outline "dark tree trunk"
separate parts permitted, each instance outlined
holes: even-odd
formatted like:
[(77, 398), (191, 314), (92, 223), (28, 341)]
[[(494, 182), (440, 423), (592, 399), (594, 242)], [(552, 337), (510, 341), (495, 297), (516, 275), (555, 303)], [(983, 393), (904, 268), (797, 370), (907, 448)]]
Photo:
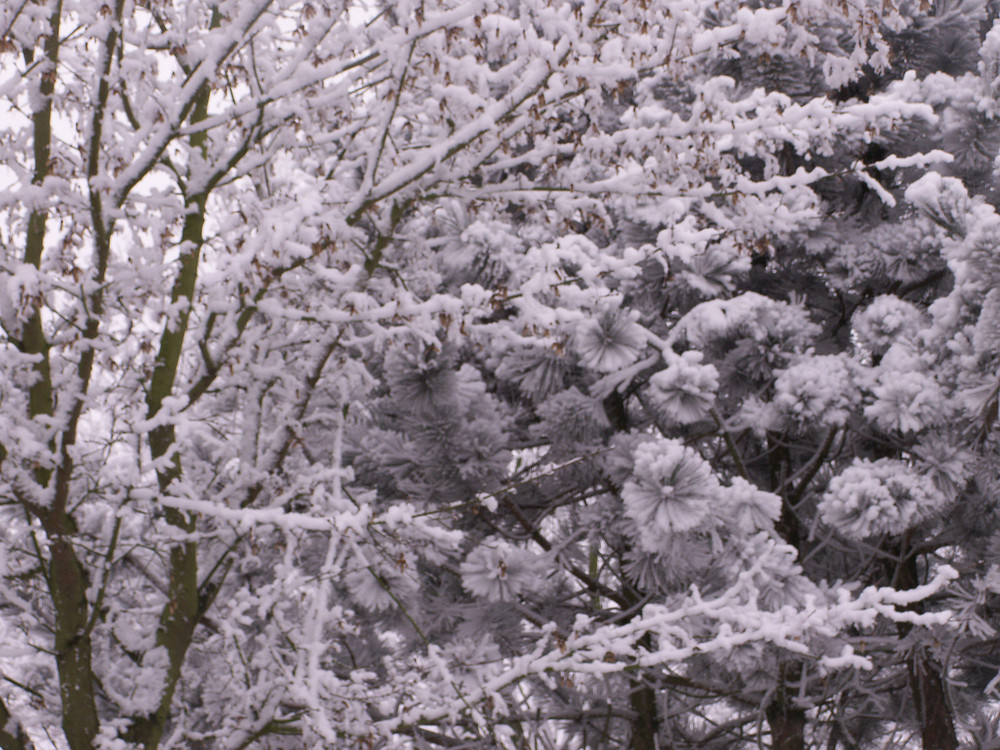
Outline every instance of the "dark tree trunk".
[(798, 668), (792, 665), (782, 664), (779, 669), (777, 693), (765, 710), (765, 714), (771, 734), (771, 746), (773, 750), (805, 750), (805, 731), (807, 719), (805, 710), (795, 705), (785, 689), (790, 681), (794, 682), (798, 676)]
[(783, 701), (774, 701), (766, 708), (766, 716), (771, 733), (773, 750), (805, 750), (805, 738), (806, 714), (804, 710), (794, 707)]
[[(908, 681), (920, 730), (923, 750), (957, 750), (959, 745), (944, 685), (940, 666), (925, 647), (916, 645), (907, 659)], [(896, 587), (903, 591), (914, 588), (920, 584), (916, 555), (908, 551), (909, 539), (905, 538), (897, 549), (902, 560), (896, 571)], [(909, 634), (914, 626), (906, 622), (898, 624), (897, 629), (901, 639)], [(924, 611), (921, 604), (917, 603), (910, 608), (918, 612)]]
[(658, 750), (656, 737), (659, 729), (659, 719), (657, 710), (655, 689), (639, 682), (633, 682), (630, 697), (630, 706), (637, 716), (632, 722), (630, 742), (629, 746), (630, 750)]
[(916, 648), (910, 656), (907, 663), (909, 685), (911, 690), (921, 731), (922, 746), (924, 750), (957, 750), (958, 742), (941, 675), (941, 668), (925, 648)]

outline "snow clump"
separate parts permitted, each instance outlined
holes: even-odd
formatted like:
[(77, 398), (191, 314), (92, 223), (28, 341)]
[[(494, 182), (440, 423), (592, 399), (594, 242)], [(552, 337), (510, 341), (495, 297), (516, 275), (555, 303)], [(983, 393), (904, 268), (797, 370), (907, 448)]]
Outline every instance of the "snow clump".
[(544, 560), (530, 551), (518, 548), (500, 539), (491, 537), (470, 552), (460, 567), (463, 585), (471, 594), (493, 601), (510, 601), (537, 587)]
[(775, 383), (776, 395), (773, 402), (783, 417), (797, 423), (817, 423), (829, 426), (843, 426), (852, 412), (860, 403), (860, 393), (854, 381), (852, 362), (842, 355), (826, 355), (809, 357), (781, 372)]
[(708, 519), (712, 510), (712, 502), (720, 493), (720, 487), (709, 466), (694, 450), (686, 447), (678, 440), (662, 439), (638, 444), (633, 453), (633, 475), (622, 487), (626, 516), (635, 522), (639, 532), (641, 547), (649, 553), (661, 552), (674, 534), (693, 530)]
[(720, 375), (714, 366), (701, 364), (703, 357), (701, 352), (687, 351), (672, 360), (667, 368), (653, 375), (649, 381), (651, 399), (665, 417), (681, 424), (689, 424), (706, 418), (710, 413), (714, 403)]
[(917, 432), (927, 427), (940, 424), (947, 418), (948, 404), (944, 393), (934, 379), (924, 373), (915, 371), (901, 371), (895, 368), (888, 368), (880, 374), (878, 384), (873, 387), (874, 402), (865, 408), (864, 415), (886, 431), (897, 430), (902, 433)]
[(915, 336), (922, 324), (922, 314), (915, 306), (893, 295), (882, 295), (877, 297), (864, 309), (855, 314), (853, 322), (854, 333), (862, 346), (873, 354), (880, 356), (886, 352), (896, 340), (908, 340)]
[(723, 498), (726, 509), (725, 519), (730, 527), (746, 532), (753, 532), (770, 529), (781, 514), (782, 500), (778, 495), (760, 489), (750, 482), (740, 477), (734, 477), (731, 482), (731, 486), (725, 489)]
[(866, 459), (859, 459), (837, 476), (832, 479), (818, 506), (822, 520), (848, 538), (859, 540), (883, 534), (898, 534), (938, 512), (947, 501), (926, 478), (919, 475), (904, 462), (892, 459), (880, 459), (873, 462)]
[(630, 317), (615, 310), (606, 310), (595, 318), (582, 321), (576, 329), (574, 340), (576, 350), (583, 365), (592, 370), (608, 373), (620, 370), (636, 361), (648, 338), (647, 333), (644, 328)]

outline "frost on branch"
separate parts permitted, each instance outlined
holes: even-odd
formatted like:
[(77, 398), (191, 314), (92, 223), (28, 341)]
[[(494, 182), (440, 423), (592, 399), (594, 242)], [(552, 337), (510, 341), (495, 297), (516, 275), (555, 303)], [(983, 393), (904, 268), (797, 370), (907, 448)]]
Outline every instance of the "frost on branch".
[(912, 304), (904, 301), (893, 295), (884, 295), (877, 298), (864, 308), (856, 313), (853, 321), (854, 331), (862, 345), (873, 354), (880, 357), (897, 341), (911, 341), (924, 322), (921, 312)]
[(471, 593), (491, 601), (509, 601), (538, 587), (539, 576), (545, 571), (545, 561), (529, 551), (514, 547), (498, 539), (487, 539), (469, 553), (460, 567), (464, 587)]
[(704, 355), (696, 351), (688, 351), (673, 359), (664, 370), (659, 371), (650, 378), (650, 398), (668, 419), (684, 424), (696, 422), (709, 416), (715, 400), (715, 393), (718, 387), (718, 371), (714, 366), (701, 364)]
[[(950, 562), (978, 581), (998, 564), (996, 536), (997, 282), (995, 32), (981, 3), (938, 3), (932, 11), (874, 3), (563, 2), (434, 0), (343, 4), (282, 0), (93, 3), (71, 1), (0, 4), (3, 123), (0, 134), (0, 664), (0, 741), (71, 748), (526, 747), (724, 747), (886, 745), (920, 734), (949, 749), (964, 732), (965, 705), (981, 706), (992, 645), (962, 626), (941, 624), (962, 586), (946, 589)], [(956, 710), (935, 724), (913, 696), (946, 706)], [(986, 595), (965, 608), (985, 622), (994, 608)]]
[(582, 364), (591, 369), (604, 373), (618, 371), (635, 362), (646, 343), (647, 338), (644, 329), (625, 313), (613, 308), (599, 312), (596, 318), (582, 321), (577, 327), (574, 336), (574, 346)]
[(940, 424), (947, 417), (949, 409), (944, 392), (931, 377), (924, 373), (898, 369), (883, 364), (879, 377), (879, 382), (871, 388), (875, 398), (874, 403), (865, 408), (865, 415), (886, 431), (914, 432)]
[(721, 513), (725, 522), (735, 528), (748, 533), (769, 530), (778, 519), (781, 511), (781, 498), (775, 494), (761, 490), (741, 477), (733, 477), (731, 484), (721, 496), (726, 508)]
[(673, 440), (655, 440), (641, 443), (634, 449), (632, 478), (622, 486), (625, 514), (635, 522), (644, 551), (654, 553), (663, 550), (675, 534), (693, 530), (712, 520), (713, 505), (721, 491), (709, 465), (694, 451)]
[(861, 402), (857, 378), (857, 366), (843, 354), (822, 356), (808, 356), (790, 367), (779, 372), (774, 384), (775, 392), (773, 403), (779, 412), (791, 423), (823, 424), (830, 426), (843, 426)]
[(909, 466), (901, 461), (884, 458), (874, 462), (861, 458), (831, 480), (819, 506), (822, 520), (848, 538), (859, 539), (885, 534), (896, 535), (925, 520), (936, 517), (945, 507), (947, 499)]

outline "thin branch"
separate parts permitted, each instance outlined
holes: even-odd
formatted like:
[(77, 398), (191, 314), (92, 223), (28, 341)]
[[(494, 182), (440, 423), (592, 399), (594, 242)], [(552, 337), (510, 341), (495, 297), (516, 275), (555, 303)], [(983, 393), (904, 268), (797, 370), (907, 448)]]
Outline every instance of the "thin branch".
[(711, 415), (716, 423), (734, 463), (736, 470), (740, 477), (747, 479), (748, 476), (746, 468), (738, 448), (730, 432), (725, 426), (725, 422), (723, 417), (714, 405), (711, 409)]
[[(568, 571), (590, 589), (613, 601), (621, 607), (626, 609), (630, 604), (628, 598), (609, 588), (599, 581), (594, 579), (574, 564), (565, 559), (563, 563)], [(501, 502), (515, 517), (536, 543), (547, 551), (552, 550), (552, 545), (534, 526), (512, 500), (507, 497), (501, 497)]]
[(786, 481), (786, 485), (798, 476), (802, 477), (787, 498), (788, 505), (794, 509), (804, 495), (810, 483), (823, 464), (833, 444), (839, 428), (833, 425), (829, 430), (822, 444), (806, 465)]

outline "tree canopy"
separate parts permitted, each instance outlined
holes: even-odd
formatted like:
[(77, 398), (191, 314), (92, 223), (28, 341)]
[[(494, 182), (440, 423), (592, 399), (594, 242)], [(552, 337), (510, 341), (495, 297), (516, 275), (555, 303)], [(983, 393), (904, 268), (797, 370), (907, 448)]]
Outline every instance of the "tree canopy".
[(0, 7), (0, 742), (1, 750), (169, 748), (755, 748), (994, 747), (998, 734), (1000, 579), (1000, 215), (1000, 25), (993, 1), (668, 0), (17, 0)]

